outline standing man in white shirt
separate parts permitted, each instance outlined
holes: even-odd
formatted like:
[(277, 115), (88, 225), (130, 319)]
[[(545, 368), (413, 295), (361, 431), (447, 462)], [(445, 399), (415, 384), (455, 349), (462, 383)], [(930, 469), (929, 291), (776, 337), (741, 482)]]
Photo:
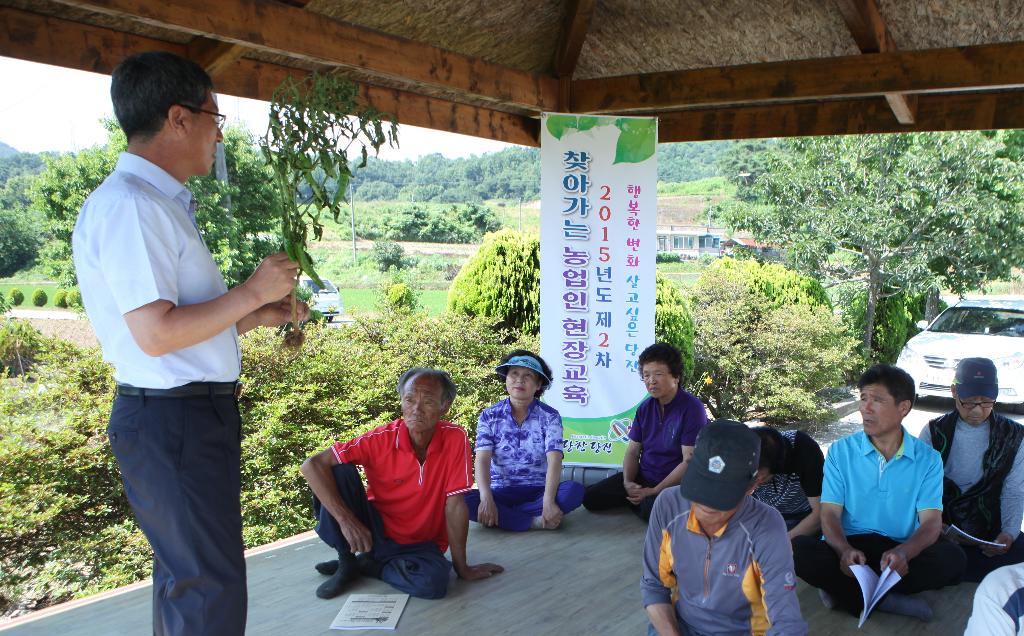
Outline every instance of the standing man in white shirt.
[[(115, 115), (129, 142), (114, 171), (83, 205), (72, 238), (74, 262), (85, 308), (106, 358), (114, 366), (118, 389), (107, 431), (135, 517), (154, 551), (153, 580), (153, 632), (158, 635), (243, 635), (247, 603), (240, 503), (240, 420), (236, 396), (241, 363), (237, 335), (258, 326), (279, 326), (290, 319), (290, 298), (298, 268), (283, 252), (266, 257), (247, 281), (229, 291), (202, 238), (195, 220), (195, 200), (184, 184), (189, 177), (209, 174), (225, 117), (219, 113), (210, 77), (193, 62), (166, 52), (149, 52), (128, 57), (112, 73), (111, 94)], [(308, 316), (307, 306), (300, 304), (301, 318)]]

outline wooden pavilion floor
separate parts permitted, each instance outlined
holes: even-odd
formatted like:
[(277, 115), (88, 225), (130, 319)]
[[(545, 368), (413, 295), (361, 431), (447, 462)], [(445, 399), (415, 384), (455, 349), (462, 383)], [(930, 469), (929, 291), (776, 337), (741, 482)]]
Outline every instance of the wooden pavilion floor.
[[(508, 533), (471, 524), (469, 552), (471, 562), (490, 561), (502, 564), (507, 572), (477, 584), (454, 580), (444, 600), (410, 599), (396, 632), (419, 636), (584, 634), (588, 635), (645, 635), (647, 622), (640, 603), (639, 583), (644, 524), (627, 511), (595, 515), (581, 509), (567, 516), (564, 529), (553, 532)], [(336, 633), (328, 629), (346, 596), (327, 601), (314, 597), (314, 590), (322, 578), (312, 567), (314, 563), (331, 557), (331, 550), (310, 533), (251, 552), (247, 555), (249, 596), (248, 635), (299, 636)], [(151, 633), (151, 588), (146, 582), (131, 587), (48, 609), (0, 625), (4, 636), (57, 635), (65, 636), (134, 635)], [(860, 631), (854, 617), (823, 608), (815, 591), (800, 582), (799, 600), (812, 635), (864, 634), (869, 635), (961, 635), (971, 611), (974, 583), (923, 594), (935, 610), (935, 621), (928, 623), (876, 612)], [(395, 591), (378, 580), (362, 580), (353, 585), (352, 592), (386, 593)]]

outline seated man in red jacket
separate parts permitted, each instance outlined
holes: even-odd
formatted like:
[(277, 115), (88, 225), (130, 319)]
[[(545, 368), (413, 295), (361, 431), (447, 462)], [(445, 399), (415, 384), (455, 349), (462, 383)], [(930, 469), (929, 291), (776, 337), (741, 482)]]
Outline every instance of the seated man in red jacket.
[[(315, 591), (319, 598), (332, 598), (342, 593), (348, 584), (362, 574), (382, 579), (399, 590), (421, 598), (442, 598), (446, 593), (452, 564), (459, 577), (470, 581), (489, 577), (504, 570), (496, 564), (468, 565), (466, 555), (469, 513), (462, 495), (470, 489), (473, 479), (469, 442), (464, 430), (442, 419), (454, 400), (456, 388), (447, 372), (415, 367), (404, 374), (397, 384), (402, 406), (402, 417), (346, 442), (339, 442), (306, 460), (300, 469), (314, 492), (314, 510), (318, 517), (317, 532), (323, 540), (338, 551), (338, 560), (317, 564), (317, 570), (331, 577)], [(363, 466), (368, 486), (365, 491), (355, 465)], [(443, 555), (451, 547), (451, 564)]]

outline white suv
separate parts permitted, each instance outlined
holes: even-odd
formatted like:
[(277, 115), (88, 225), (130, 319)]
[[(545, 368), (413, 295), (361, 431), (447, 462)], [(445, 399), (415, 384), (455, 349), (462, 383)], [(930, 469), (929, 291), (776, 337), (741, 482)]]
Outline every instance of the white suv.
[(310, 308), (319, 312), (330, 322), (343, 311), (343, 307), (339, 292), (333, 283), (327, 279), (321, 279), (324, 284), (323, 288), (319, 287), (316, 282), (306, 276), (302, 276), (299, 284), (309, 289), (312, 293), (312, 297), (310, 301)]
[(958, 361), (967, 357), (985, 357), (993, 360), (997, 368), (999, 383), (998, 403), (1024, 405), (1024, 299), (988, 299), (984, 300), (964, 300), (946, 309), (929, 325), (923, 320), (917, 325), (924, 330), (906, 343), (896, 363), (914, 378), (918, 396), (951, 397), (950, 387)]

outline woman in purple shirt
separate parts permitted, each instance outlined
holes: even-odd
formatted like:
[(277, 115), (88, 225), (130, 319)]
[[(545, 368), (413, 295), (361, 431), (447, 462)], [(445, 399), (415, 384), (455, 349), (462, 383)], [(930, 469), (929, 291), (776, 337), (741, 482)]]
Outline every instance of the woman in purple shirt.
[(503, 357), (495, 372), (504, 380), (509, 398), (482, 411), (477, 425), (475, 470), (478, 489), (466, 493), (465, 498), (472, 520), (488, 526), (521, 532), (530, 529), (554, 529), (559, 527), (563, 516), (579, 506), (583, 496), (583, 485), (573, 481), (560, 482), (562, 462), (563, 435), (562, 422), (558, 411), (537, 400), (550, 384), (551, 370), (541, 357), (526, 350), (515, 350)]
[(644, 521), (648, 521), (655, 498), (664, 489), (680, 483), (688, 459), (692, 455), (697, 435), (707, 422), (706, 409), (697, 397), (680, 388), (683, 366), (681, 353), (674, 346), (664, 343), (655, 343), (644, 350), (639, 357), (639, 371), (649, 395), (638, 407), (628, 434), (630, 440), (624, 456), (623, 471), (587, 487), (583, 502), (585, 509), (596, 511), (627, 505)]

